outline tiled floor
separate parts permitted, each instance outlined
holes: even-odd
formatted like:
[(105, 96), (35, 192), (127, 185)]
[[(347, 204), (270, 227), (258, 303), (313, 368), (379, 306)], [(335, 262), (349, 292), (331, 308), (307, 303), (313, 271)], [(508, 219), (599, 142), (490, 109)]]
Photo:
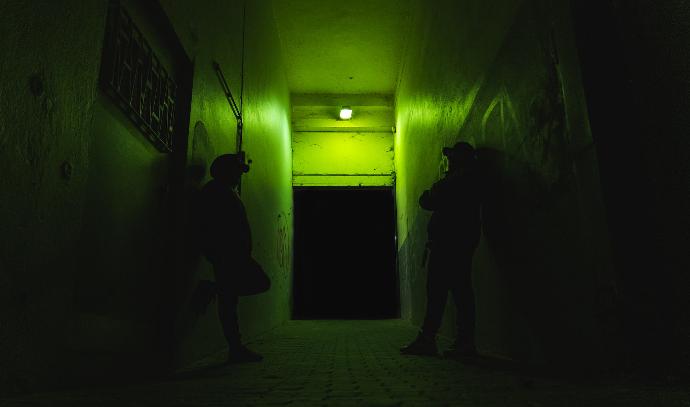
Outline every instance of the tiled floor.
[(122, 387), (51, 393), (0, 400), (0, 406), (222, 406), (451, 406), (524, 406), (529, 407), (564, 406), (659, 406), (690, 407), (690, 391), (683, 386), (667, 387), (632, 387), (621, 385), (574, 384), (567, 381), (530, 377), (483, 365), (467, 365), (438, 358), (403, 357), (397, 352), (400, 346), (414, 337), (416, 330), (403, 321), (292, 321), (250, 346), (265, 355), (265, 361), (257, 364), (218, 366), (224, 355), (177, 374), (174, 378), (161, 382)]

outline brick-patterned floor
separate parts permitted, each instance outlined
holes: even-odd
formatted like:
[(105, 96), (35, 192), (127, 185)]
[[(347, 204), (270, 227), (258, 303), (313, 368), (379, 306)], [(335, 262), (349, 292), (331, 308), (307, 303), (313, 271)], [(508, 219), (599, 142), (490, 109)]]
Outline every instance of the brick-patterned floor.
[(661, 406), (690, 407), (690, 390), (682, 386), (668, 387), (632, 387), (621, 385), (574, 384), (564, 380), (551, 380), (510, 373), (506, 370), (479, 365), (464, 365), (453, 361), (436, 358), (403, 357), (398, 354), (399, 347), (414, 337), (416, 330), (403, 321), (291, 321), (250, 346), (265, 355), (265, 362), (257, 364), (207, 367), (224, 359), (222, 354), (177, 374), (174, 378), (162, 382), (121, 387), (50, 393), (0, 400), (2, 407), (27, 406), (253, 406), (491, 406), (512, 407), (569, 406), (644, 407)]

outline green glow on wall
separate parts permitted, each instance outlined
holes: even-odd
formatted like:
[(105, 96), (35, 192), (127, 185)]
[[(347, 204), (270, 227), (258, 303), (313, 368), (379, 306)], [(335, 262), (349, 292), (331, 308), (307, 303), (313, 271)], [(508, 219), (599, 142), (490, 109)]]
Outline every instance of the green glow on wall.
[(393, 138), (393, 133), (361, 133), (339, 132), (294, 132), (293, 137), (293, 184), (299, 186), (360, 186), (389, 186), (393, 184), (394, 163)]
[[(370, 94), (292, 94), (293, 165), (293, 186), (335, 186), (339, 187), (376, 186), (392, 186), (394, 182), (394, 128), (395, 120), (393, 99), (392, 95)], [(352, 115), (348, 120), (340, 118), (342, 111), (348, 109)]]

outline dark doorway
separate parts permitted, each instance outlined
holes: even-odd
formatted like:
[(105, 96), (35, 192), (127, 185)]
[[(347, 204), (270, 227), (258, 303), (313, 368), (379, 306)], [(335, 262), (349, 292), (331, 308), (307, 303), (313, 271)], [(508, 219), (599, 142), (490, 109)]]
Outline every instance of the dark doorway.
[(304, 188), (295, 190), (295, 245), (293, 317), (297, 319), (374, 319), (395, 318), (399, 316), (399, 301), (396, 265), (395, 220), (394, 196), (391, 188), (379, 189), (338, 189)]

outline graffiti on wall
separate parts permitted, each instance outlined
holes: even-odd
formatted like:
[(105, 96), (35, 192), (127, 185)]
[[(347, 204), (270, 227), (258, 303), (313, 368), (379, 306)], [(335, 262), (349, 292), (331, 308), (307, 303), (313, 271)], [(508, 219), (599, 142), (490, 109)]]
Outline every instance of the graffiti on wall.
[(188, 181), (200, 187), (207, 175), (211, 163), (215, 157), (215, 147), (212, 139), (205, 125), (202, 121), (197, 121), (195, 124), (191, 142), (191, 153), (188, 160), (187, 171)]
[[(564, 88), (558, 54), (553, 39), (553, 33), (535, 33), (537, 38), (532, 37), (532, 42), (524, 47), (531, 50), (530, 54), (523, 64), (498, 63), (499, 68), (492, 75), (496, 78), (481, 90), (473, 111), (463, 129), (463, 133), (470, 139), (474, 138), (478, 145), (497, 149), (504, 152), (528, 166), (534, 182), (540, 184), (545, 191), (553, 190), (557, 185), (563, 185), (569, 181), (572, 170), (572, 160), (570, 152), (570, 137), (567, 117)], [(506, 58), (514, 57), (508, 54)]]
[(279, 214), (277, 224), (278, 223), (275, 256), (276, 254), (276, 260), (281, 270), (285, 271), (289, 271), (291, 264), (290, 234), (290, 232), (288, 221), (290, 215), (284, 212)]
[(535, 93), (528, 106), (527, 117), (527, 127), (524, 137), (525, 151), (530, 154), (529, 161), (540, 164), (540, 172), (547, 184), (552, 185), (562, 180), (570, 170), (569, 144), (570, 140), (567, 123), (564, 91), (559, 58), (554, 43), (553, 32), (550, 32), (541, 43), (542, 66), (544, 67), (540, 92)]

